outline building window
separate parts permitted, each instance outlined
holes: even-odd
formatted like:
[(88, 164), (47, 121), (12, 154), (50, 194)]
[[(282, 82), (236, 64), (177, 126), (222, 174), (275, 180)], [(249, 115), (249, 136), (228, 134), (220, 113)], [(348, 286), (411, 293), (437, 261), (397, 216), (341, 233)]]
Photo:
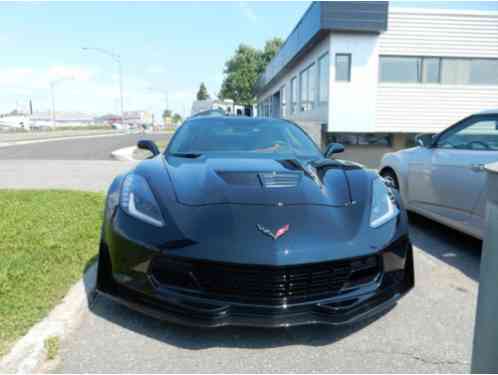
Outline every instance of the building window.
[(328, 52), (319, 58), (318, 63), (319, 77), (318, 81), (319, 89), (318, 87), (319, 102), (320, 106), (328, 103), (329, 79), (329, 57)]
[(425, 56), (422, 60), (422, 82), (427, 83), (440, 83), (440, 62), (441, 58), (425, 58)]
[(498, 85), (498, 59), (472, 59), (470, 63), (470, 84), (474, 84), (478, 85), (480, 84), (485, 85), (490, 84), (494, 85)]
[(300, 73), (300, 101), (301, 111), (305, 112), (310, 111), (314, 108), (316, 91), (316, 84), (315, 65), (314, 63)]
[(296, 77), (293, 77), (291, 80), (291, 114), (295, 114), (297, 111), (297, 81)]
[(382, 56), (380, 59), (380, 82), (392, 82), (415, 83), (420, 82), (421, 60), (419, 57), (392, 57)]
[(335, 54), (335, 81), (351, 81), (351, 54)]
[(285, 85), (281, 87), (280, 92), (280, 99), (281, 103), (280, 110), (281, 113), (280, 114), (281, 117), (285, 117), (287, 113), (287, 108), (286, 110), (287, 102), (287, 89), (286, 85)]
[(392, 146), (392, 137), (390, 133), (365, 133), (361, 134), (357, 133), (329, 133), (327, 141), (340, 143), (346, 145), (372, 145), (389, 147)]
[(498, 59), (470, 59), (442, 58), (442, 73), (441, 82), (444, 84), (459, 84), (464, 85), (468, 84), (472, 85), (498, 85)]
[(451, 58), (439, 57), (418, 57), (396, 56), (380, 56), (380, 82), (417, 83), (436, 83), (462, 85), (498, 85), (498, 59)]

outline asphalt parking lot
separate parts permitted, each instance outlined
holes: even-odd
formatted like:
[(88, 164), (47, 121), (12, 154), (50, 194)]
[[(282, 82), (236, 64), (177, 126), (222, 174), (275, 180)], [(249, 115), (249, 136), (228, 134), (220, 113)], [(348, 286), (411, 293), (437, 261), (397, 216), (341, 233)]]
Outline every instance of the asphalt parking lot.
[(92, 372), (295, 372), (469, 372), (480, 257), (480, 242), (417, 216), (411, 216), (411, 237), (415, 247), (416, 287), (392, 309), (380, 316), (362, 323), (343, 327), (307, 326), (284, 329), (264, 329), (242, 328), (200, 329), (184, 327), (158, 321), (127, 309), (99, 296), (90, 310), (86, 311), (80, 327), (62, 343), (59, 361), (54, 371), (75, 373)]

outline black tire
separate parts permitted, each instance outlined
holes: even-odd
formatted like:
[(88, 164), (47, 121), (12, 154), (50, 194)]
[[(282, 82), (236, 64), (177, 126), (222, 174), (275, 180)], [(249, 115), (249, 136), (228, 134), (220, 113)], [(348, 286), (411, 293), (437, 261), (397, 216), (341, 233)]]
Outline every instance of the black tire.
[(381, 171), (380, 175), (391, 184), (394, 189), (399, 191), (399, 184), (398, 179), (395, 173), (390, 169), (386, 169), (382, 171)]

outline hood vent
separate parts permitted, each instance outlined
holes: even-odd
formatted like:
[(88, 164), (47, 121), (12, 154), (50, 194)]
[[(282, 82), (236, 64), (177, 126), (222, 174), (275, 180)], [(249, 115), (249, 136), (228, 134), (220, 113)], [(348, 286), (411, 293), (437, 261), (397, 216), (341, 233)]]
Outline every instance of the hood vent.
[(224, 182), (230, 185), (249, 186), (262, 186), (258, 178), (258, 174), (253, 172), (242, 172), (220, 171), (215, 172), (224, 180)]
[(225, 183), (231, 185), (260, 187), (261, 186), (268, 188), (290, 188), (298, 186), (302, 176), (302, 172), (243, 172), (221, 171), (216, 171), (217, 175), (223, 179)]
[(289, 188), (298, 186), (303, 173), (283, 172), (263, 172), (259, 173), (259, 177), (263, 186), (266, 188)]

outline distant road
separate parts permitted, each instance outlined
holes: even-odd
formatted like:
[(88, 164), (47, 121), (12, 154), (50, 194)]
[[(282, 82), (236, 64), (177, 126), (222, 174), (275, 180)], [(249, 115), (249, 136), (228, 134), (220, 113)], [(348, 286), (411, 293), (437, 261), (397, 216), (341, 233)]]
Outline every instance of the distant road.
[(170, 138), (171, 134), (162, 134), (154, 133), (144, 135), (136, 134), (109, 136), (62, 140), (5, 147), (0, 147), (0, 160), (12, 159), (63, 160), (110, 160), (110, 154), (113, 150), (129, 146), (135, 145), (139, 139), (151, 139), (155, 141), (164, 141)]

